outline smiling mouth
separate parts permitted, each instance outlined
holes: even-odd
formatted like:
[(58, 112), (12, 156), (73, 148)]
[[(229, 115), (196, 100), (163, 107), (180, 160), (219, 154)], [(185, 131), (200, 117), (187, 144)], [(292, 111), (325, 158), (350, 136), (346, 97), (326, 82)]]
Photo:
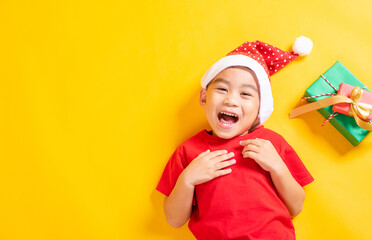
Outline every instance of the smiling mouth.
[(229, 128), (233, 126), (239, 119), (238, 115), (237, 115), (233, 113), (224, 112), (220, 112), (218, 115), (218, 119), (221, 126), (227, 128), (225, 127)]

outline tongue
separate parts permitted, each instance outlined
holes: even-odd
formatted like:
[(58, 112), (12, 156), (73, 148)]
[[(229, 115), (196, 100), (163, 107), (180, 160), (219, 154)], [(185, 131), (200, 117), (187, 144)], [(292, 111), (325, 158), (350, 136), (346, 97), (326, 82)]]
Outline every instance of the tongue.
[(222, 116), (222, 120), (227, 123), (231, 124), (236, 122), (236, 121), (235, 117), (230, 116), (226, 115), (223, 114)]

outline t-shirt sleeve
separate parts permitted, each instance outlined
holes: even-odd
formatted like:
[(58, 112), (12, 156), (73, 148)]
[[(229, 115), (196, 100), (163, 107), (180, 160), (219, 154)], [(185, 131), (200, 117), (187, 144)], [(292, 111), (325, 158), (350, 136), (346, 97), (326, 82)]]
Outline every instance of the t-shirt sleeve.
[(156, 190), (167, 196), (169, 196), (173, 189), (177, 181), (179, 176), (182, 172), (186, 166), (185, 165), (184, 160), (185, 162), (183, 149), (180, 145), (172, 155), (167, 164), (165, 168), (158, 184), (156, 188)]
[(285, 143), (284, 149), (282, 149), (281, 157), (286, 164), (289, 170), (294, 178), (302, 187), (314, 181), (314, 179), (301, 160), (293, 148), (286, 142)]

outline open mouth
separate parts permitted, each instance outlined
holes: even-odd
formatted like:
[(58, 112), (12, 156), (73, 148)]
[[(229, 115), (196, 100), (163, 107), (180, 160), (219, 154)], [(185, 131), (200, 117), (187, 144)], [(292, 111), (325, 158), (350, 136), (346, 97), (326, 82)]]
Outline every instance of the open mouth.
[(239, 119), (238, 115), (237, 115), (233, 113), (224, 112), (220, 112), (218, 115), (218, 119), (221, 126), (224, 127), (232, 127)]

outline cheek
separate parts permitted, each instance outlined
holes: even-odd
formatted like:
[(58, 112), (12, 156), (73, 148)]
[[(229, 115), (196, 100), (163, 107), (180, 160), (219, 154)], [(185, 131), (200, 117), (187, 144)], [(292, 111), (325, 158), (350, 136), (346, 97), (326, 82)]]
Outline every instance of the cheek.
[(246, 114), (252, 117), (257, 117), (259, 110), (260, 104), (259, 106), (259, 101), (254, 101), (247, 103), (244, 108), (244, 110), (245, 114)]
[(220, 100), (221, 101), (219, 96), (215, 94), (212, 94), (208, 96), (206, 102), (206, 108), (211, 111), (215, 110), (219, 104)]
[(212, 104), (207, 102), (207, 104), (205, 106), (205, 113), (208, 120), (209, 121), (213, 120), (215, 113), (215, 108)]

